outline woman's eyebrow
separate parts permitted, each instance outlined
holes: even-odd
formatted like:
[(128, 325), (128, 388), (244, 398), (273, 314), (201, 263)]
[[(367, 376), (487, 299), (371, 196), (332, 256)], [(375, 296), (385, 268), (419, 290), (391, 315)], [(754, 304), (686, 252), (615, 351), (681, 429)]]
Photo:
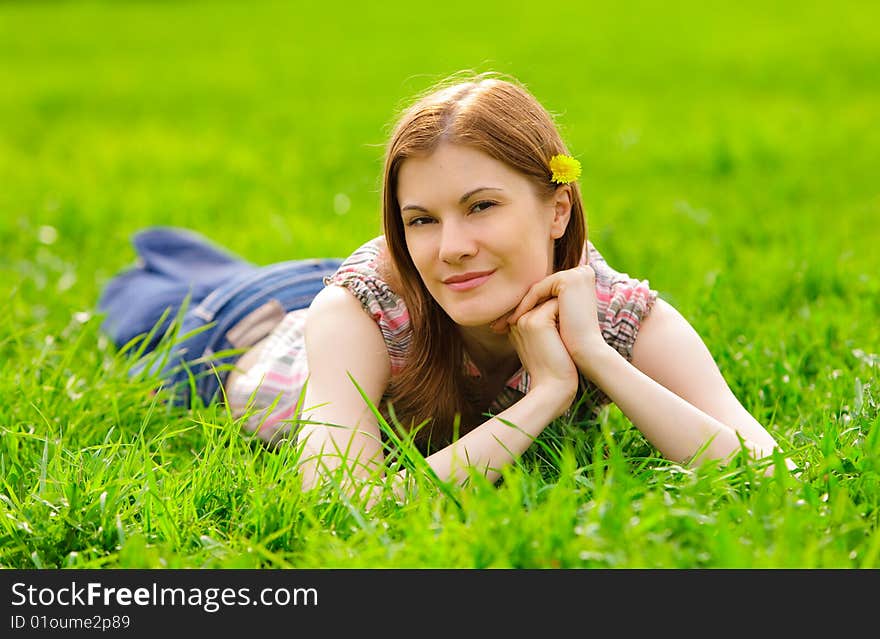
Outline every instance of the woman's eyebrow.
[[(483, 187), (479, 187), (466, 193), (460, 198), (459, 203), (462, 204), (475, 194), (484, 190), (503, 191), (503, 189), (499, 187), (489, 187), (485, 186)], [(424, 212), (428, 212), (426, 208), (416, 204), (407, 204), (401, 208), (401, 212), (408, 210), (416, 210)]]
[(502, 191), (503, 189), (499, 187), (479, 187), (466, 193), (460, 198), (459, 203), (462, 204), (475, 194), (481, 191), (487, 190)]

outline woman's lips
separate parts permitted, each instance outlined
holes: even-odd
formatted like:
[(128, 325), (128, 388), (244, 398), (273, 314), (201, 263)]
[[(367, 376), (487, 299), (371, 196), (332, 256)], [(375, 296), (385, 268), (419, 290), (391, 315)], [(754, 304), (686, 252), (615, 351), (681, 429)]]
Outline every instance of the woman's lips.
[(491, 273), (460, 282), (455, 282), (445, 283), (446, 286), (456, 291), (465, 291), (473, 289), (481, 285), (491, 277), (495, 273), (492, 271)]

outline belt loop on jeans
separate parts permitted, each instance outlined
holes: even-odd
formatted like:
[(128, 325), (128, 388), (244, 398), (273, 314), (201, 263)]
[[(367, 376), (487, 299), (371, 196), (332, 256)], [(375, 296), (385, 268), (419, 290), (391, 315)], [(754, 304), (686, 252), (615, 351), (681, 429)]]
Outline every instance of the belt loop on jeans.
[(193, 310), (193, 314), (204, 321), (209, 322), (213, 320), (213, 313), (206, 309), (200, 304)]

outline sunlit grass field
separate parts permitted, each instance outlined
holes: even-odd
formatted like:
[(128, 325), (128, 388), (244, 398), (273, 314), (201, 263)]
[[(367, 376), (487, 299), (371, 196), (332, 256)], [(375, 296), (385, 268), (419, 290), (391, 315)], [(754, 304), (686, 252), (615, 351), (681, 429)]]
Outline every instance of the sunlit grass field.
[[(429, 6), (397, 2), (302, 7), (299, 3), (133, 2), (0, 2), (0, 470), (0, 567), (89, 567), (832, 568), (880, 568), (880, 259), (880, 35), (877, 3), (568, 3), (452, 2)], [(801, 470), (798, 477), (748, 461), (691, 469), (663, 461), (613, 405), (590, 423), (554, 423), (499, 485), (438, 486), (425, 480), (407, 501), (384, 501), (371, 511), (331, 491), (302, 494), (291, 448), (273, 452), (247, 441), (222, 406), (169, 409), (150, 397), (151, 380), (129, 380), (124, 359), (100, 333), (95, 304), (103, 283), (134, 259), (129, 236), (146, 225), (176, 225), (195, 229), (256, 264), (303, 257), (344, 256), (380, 231), (379, 196), (383, 144), (395, 114), (416, 92), (459, 69), (494, 70), (518, 77), (556, 116), (571, 150), (581, 160), (590, 238), (615, 269), (647, 280), (699, 330), (736, 395), (779, 441)]]

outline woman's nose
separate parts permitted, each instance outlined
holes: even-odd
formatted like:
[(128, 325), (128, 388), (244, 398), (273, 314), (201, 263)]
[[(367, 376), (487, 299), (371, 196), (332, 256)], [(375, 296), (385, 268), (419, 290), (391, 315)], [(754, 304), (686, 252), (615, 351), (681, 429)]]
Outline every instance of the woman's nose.
[(467, 229), (465, 224), (455, 221), (444, 221), (442, 225), (441, 234), (441, 244), (439, 250), (439, 256), (442, 261), (449, 263), (459, 262), (468, 257), (475, 255), (477, 251), (477, 241)]

